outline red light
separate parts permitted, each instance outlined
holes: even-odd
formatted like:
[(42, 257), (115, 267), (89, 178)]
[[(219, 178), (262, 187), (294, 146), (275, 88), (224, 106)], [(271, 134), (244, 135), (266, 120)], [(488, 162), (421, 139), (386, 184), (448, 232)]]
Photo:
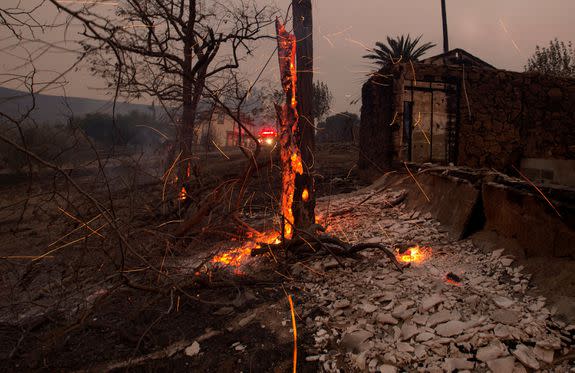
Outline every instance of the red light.
[(260, 130), (259, 136), (262, 137), (276, 137), (277, 135), (276, 131), (272, 129), (265, 128), (265, 129)]

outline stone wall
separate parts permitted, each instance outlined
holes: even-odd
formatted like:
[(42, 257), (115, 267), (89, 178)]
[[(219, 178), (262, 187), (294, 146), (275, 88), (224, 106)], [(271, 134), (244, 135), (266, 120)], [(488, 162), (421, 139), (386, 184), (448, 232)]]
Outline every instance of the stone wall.
[[(477, 167), (493, 167), (504, 170), (512, 165), (519, 167), (518, 163), (523, 158), (538, 158), (571, 159), (575, 158), (575, 148), (568, 147), (575, 144), (575, 132), (573, 128), (575, 113), (571, 108), (575, 103), (575, 80), (554, 79), (542, 75), (495, 71), (469, 71), (466, 76), (465, 83), (471, 116), (463, 114), (461, 118), (459, 137), (459, 164)], [(467, 105), (466, 100), (461, 100), (462, 105)]]
[(376, 167), (374, 168), (386, 169), (391, 167), (392, 158), (397, 158), (398, 154), (397, 151), (398, 147), (392, 145), (394, 133), (398, 130), (399, 126), (397, 121), (394, 122), (394, 79), (381, 75), (377, 75), (368, 80), (364, 85), (362, 89), (362, 98), (361, 119), (359, 139), (359, 149), (360, 147), (358, 166), (363, 169)]
[[(401, 125), (403, 119), (404, 81), (429, 82), (448, 82), (458, 85), (458, 97), (452, 98), (458, 102), (457, 149), (456, 164), (464, 166), (493, 168), (507, 172), (514, 166), (519, 168), (521, 159), (529, 158), (562, 159), (575, 159), (575, 79), (556, 78), (534, 73), (522, 73), (471, 67), (449, 66), (418, 64), (395, 65), (391, 72), (394, 77), (392, 99), (385, 99), (381, 92), (383, 88), (373, 83), (378, 78), (373, 78), (363, 86), (362, 131), (368, 130), (359, 137), (369, 136), (371, 142), (376, 142), (369, 128), (374, 123), (387, 120), (390, 112), (395, 113), (397, 128), (393, 128), (396, 141), (391, 143), (396, 149), (386, 149), (386, 153), (397, 155), (403, 144)], [(385, 114), (380, 112), (385, 100), (391, 103)]]

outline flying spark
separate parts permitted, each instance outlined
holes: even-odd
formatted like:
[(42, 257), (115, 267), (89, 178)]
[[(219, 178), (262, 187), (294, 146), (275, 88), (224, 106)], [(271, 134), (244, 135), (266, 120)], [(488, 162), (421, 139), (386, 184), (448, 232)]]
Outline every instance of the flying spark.
[(373, 49), (368, 47), (363, 43), (359, 41), (353, 39), (349, 37), (345, 38), (346, 41), (359, 45), (365, 49), (366, 51), (371, 52), (373, 51)]
[(499, 18), (499, 22), (502, 28), (507, 35), (510, 39), (513, 45), (518, 52), (518, 53), (522, 55), (523, 54), (517, 44), (511, 36), (505, 24), (501, 18)]

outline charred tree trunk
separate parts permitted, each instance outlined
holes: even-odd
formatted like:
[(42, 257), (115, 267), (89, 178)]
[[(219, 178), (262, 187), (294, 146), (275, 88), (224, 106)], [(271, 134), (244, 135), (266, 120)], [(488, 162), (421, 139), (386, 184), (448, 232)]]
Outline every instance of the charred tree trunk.
[(208, 122), (207, 133), (205, 141), (205, 160), (207, 161), (209, 151), (210, 151), (212, 147), (211, 142), (211, 137), (212, 125), (213, 115), (215, 111), (216, 107), (216, 106), (214, 102), (210, 111)]
[(286, 102), (282, 107), (275, 106), (278, 113), (280, 132), (280, 154), (282, 177), (281, 206), (282, 218), (282, 236), (289, 239), (292, 238), (294, 222), (293, 208), (294, 202), (295, 180), (297, 174), (303, 173), (303, 169), (301, 165), (301, 156), (297, 144), (295, 136), (298, 128), (298, 119), (296, 97), (296, 76), (297, 74), (295, 66), (296, 40), (294, 35), (287, 32), (284, 26), (276, 18), (276, 27), (278, 47), (278, 56), (281, 84), (285, 94)]
[(303, 170), (302, 174), (296, 174), (293, 204), (294, 225), (298, 229), (307, 229), (315, 223), (315, 203), (314, 182), (312, 174), (313, 170), (315, 145), (315, 128), (313, 120), (313, 41), (312, 6), (311, 0), (292, 0), (294, 31), (296, 42), (296, 50), (297, 86), (296, 93), (297, 111), (299, 118), (295, 136), (295, 140), (300, 151)]
[(181, 186), (179, 196), (180, 201), (184, 201), (188, 198), (187, 194), (190, 190), (189, 186), (191, 165), (191, 159), (193, 152), (192, 147), (195, 140), (194, 125), (195, 114), (193, 109), (192, 90), (192, 86), (191, 79), (187, 78), (187, 74), (184, 74), (183, 80), (182, 101), (182, 121), (180, 125), (179, 145), (180, 149), (180, 156), (177, 161), (178, 179), (178, 186)]
[[(194, 66), (193, 62), (194, 48), (196, 44), (194, 37), (193, 28), (189, 27), (184, 38), (182, 82), (182, 122), (180, 128), (180, 155), (178, 167), (178, 177), (180, 189), (179, 197), (180, 201), (189, 202), (189, 193), (191, 190), (191, 171), (194, 166), (191, 162), (194, 157), (194, 144), (199, 143), (198, 134), (196, 128), (196, 117), (198, 105), (204, 89), (207, 71), (210, 60), (202, 55), (199, 61)], [(190, 1), (189, 18), (189, 23), (194, 22), (196, 15), (196, 1)], [(212, 50), (208, 49), (208, 53)]]
[(181, 153), (179, 161), (178, 173), (179, 185), (181, 185), (180, 200), (187, 201), (191, 188), (191, 171), (196, 166), (192, 161), (194, 158), (194, 146), (198, 141), (198, 134), (196, 130), (196, 117), (199, 101), (202, 95), (205, 82), (205, 69), (203, 68), (193, 84), (191, 79), (184, 73), (183, 84), (183, 107), (180, 140), (180, 149)]
[(179, 141), (180, 155), (177, 166), (178, 173), (179, 199), (182, 202), (187, 200), (190, 189), (191, 160), (193, 152), (193, 145), (195, 141), (195, 135), (194, 126), (195, 122), (194, 93), (194, 85), (192, 73), (192, 49), (193, 35), (187, 34), (184, 42), (183, 55), (182, 88), (182, 117), (180, 126)]

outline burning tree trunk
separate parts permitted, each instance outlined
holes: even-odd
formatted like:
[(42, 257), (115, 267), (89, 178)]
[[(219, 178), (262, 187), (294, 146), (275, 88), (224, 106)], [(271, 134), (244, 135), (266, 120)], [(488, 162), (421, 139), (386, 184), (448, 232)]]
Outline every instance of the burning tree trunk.
[(278, 114), (280, 122), (280, 137), (282, 172), (282, 195), (283, 233), (286, 238), (292, 238), (294, 228), (306, 230), (315, 223), (315, 203), (313, 178), (311, 174), (311, 167), (313, 163), (313, 153), (315, 146), (315, 137), (312, 113), (313, 109), (313, 72), (311, 26), (311, 2), (307, 0), (293, 2), (294, 28), (295, 35), (289, 34), (281, 23), (276, 20), (276, 29), (278, 37), (278, 54), (282, 87), (286, 96), (286, 103)]
[(296, 174), (302, 174), (303, 170), (300, 153), (295, 140), (299, 119), (297, 111), (296, 90), (296, 82), (297, 76), (295, 64), (296, 42), (294, 35), (287, 32), (279, 20), (276, 20), (276, 26), (278, 46), (278, 54), (281, 82), (286, 98), (286, 103), (282, 108), (276, 107), (280, 124), (280, 153), (282, 176), (281, 208), (283, 221), (282, 228), (283, 235), (288, 239), (292, 237), (293, 229), (295, 223), (293, 211)]

